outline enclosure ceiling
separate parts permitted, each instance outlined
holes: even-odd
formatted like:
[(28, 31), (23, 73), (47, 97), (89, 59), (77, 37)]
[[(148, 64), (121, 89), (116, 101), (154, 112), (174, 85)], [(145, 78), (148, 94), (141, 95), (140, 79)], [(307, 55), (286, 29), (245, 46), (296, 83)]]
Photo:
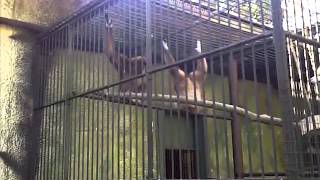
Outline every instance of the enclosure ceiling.
[[(262, 28), (257, 26), (252, 26), (252, 30), (249, 25), (254, 25), (253, 22), (247, 22), (239, 18), (237, 19), (229, 15), (222, 15), (225, 13), (218, 13), (212, 9), (208, 10), (211, 18), (208, 21), (207, 17), (196, 12), (189, 11), (170, 5), (170, 1), (159, 0), (155, 1), (152, 1), (152, 26), (154, 37), (160, 39), (164, 38), (168, 39), (169, 37), (171, 43), (181, 46), (194, 46), (194, 39), (199, 39), (203, 40), (204, 50), (220, 47), (251, 37), (254, 34), (262, 33)], [(145, 1), (137, 0), (128, 1), (126, 0), (113, 0), (113, 6), (108, 7), (108, 11), (112, 16), (114, 20), (114, 27), (119, 29), (122, 31), (117, 31), (116, 38), (124, 31), (128, 34), (131, 30), (137, 37), (134, 38), (145, 39), (146, 28), (145, 19)], [(92, 16), (86, 25), (97, 25), (104, 30), (104, 14), (90, 14), (90, 9), (95, 9), (103, 6), (109, 2), (98, 0), (90, 3), (90, 4), (77, 12), (72, 16), (52, 28), (52, 29), (63, 28), (69, 21), (76, 22), (83, 16)], [(253, 33), (249, 33), (251, 29)], [(187, 36), (189, 39), (185, 40)]]
[[(230, 17), (220, 14), (219, 16), (213, 12), (209, 21), (206, 17), (201, 17), (194, 12), (191, 14), (186, 11), (180, 10), (172, 7), (162, 1), (153, 1), (156, 3), (152, 3), (152, 32), (155, 39), (168, 39), (170, 44), (174, 44), (180, 47), (194, 47), (195, 39), (201, 39), (204, 47), (205, 51), (215, 48), (221, 47), (251, 37), (256, 34), (261, 33), (262, 29), (254, 26), (250, 34), (249, 24), (242, 22), (240, 30), (239, 23), (239, 19), (235, 20)], [(128, 2), (122, 0), (109, 7), (108, 12), (113, 19), (115, 29), (119, 29), (116, 33), (117, 40), (120, 42), (126, 41), (121, 37), (132, 35), (136, 35), (135, 39), (145, 39), (146, 30), (145, 3), (144, 1), (136, 0)], [(90, 26), (97, 24), (103, 33), (105, 20), (103, 13), (92, 18), (90, 22)]]
[[(158, 0), (152, 3), (151, 9), (153, 44), (155, 50), (159, 52), (161, 40), (167, 40), (171, 50), (178, 60), (185, 58), (191, 54), (186, 54), (186, 50), (195, 48), (196, 39), (200, 39), (202, 43), (202, 47), (204, 52), (219, 48), (248, 39), (261, 33), (268, 32), (270, 28), (260, 26), (253, 23), (221, 13), (218, 14), (214, 9), (210, 9), (210, 19), (198, 13), (189, 11), (170, 5), (170, 1)], [(145, 1), (139, 0), (115, 0), (113, 1), (96, 1), (92, 3), (87, 7), (74, 14), (74, 16), (64, 21), (53, 29), (59, 30), (69, 28), (69, 32), (73, 32), (75, 37), (77, 32), (81, 32), (81, 39), (95, 39), (95, 37), (100, 37), (101, 44), (105, 38), (105, 13), (102, 9), (106, 6), (107, 11), (113, 22), (115, 42), (128, 47), (135, 47), (134, 41), (139, 40), (138, 44), (144, 48), (146, 36), (146, 6)], [(265, 66), (265, 61), (268, 60), (270, 68), (275, 68), (275, 59), (273, 43), (271, 38), (266, 42), (261, 41), (248, 45), (245, 56), (245, 60), (250, 66), (253, 57), (257, 64), (257, 68)], [(72, 26), (66, 25), (71, 22)], [(82, 33), (84, 32), (92, 32), (90, 33)], [(275, 77), (275, 71), (273, 76)]]

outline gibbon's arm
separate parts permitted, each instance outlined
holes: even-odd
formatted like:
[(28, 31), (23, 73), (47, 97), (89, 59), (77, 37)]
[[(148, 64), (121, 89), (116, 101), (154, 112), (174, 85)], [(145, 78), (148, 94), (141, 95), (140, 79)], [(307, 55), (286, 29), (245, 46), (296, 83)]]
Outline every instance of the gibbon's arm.
[(134, 57), (130, 58), (122, 54), (117, 53), (114, 48), (114, 47), (113, 26), (111, 17), (110, 19), (107, 13), (105, 14), (106, 24), (106, 46), (105, 51), (106, 55), (110, 62), (120, 74), (120, 78), (124, 78), (126, 75), (126, 73), (134, 72), (137, 71), (136, 74), (140, 74), (144, 72), (145, 70), (146, 62), (145, 57), (141, 56)]
[[(170, 52), (167, 44), (165, 41), (162, 41), (162, 43), (164, 50), (164, 55), (165, 63), (167, 64), (171, 64), (175, 63), (175, 60), (173, 56)], [(176, 79), (177, 77), (179, 81), (181, 81), (185, 80), (185, 75), (184, 71), (183, 71), (177, 66), (170, 68), (170, 72)]]
[(128, 58), (125, 56), (120, 54), (120, 55), (115, 51), (114, 47), (113, 28), (112, 19), (110, 18), (109, 17), (107, 13), (105, 14), (106, 24), (106, 46), (105, 53), (111, 64), (115, 67), (117, 71), (122, 71), (121, 68), (122, 70), (124, 66), (123, 65), (128, 63)]
[[(197, 67), (195, 71), (190, 73), (189, 76), (189, 77), (193, 79), (194, 77), (195, 79), (195, 80), (199, 82), (203, 82), (206, 78), (206, 76), (208, 69), (207, 63), (205, 58), (204, 58), (197, 60)], [(199, 55), (200, 53), (201, 55), (202, 50), (201, 52), (201, 44), (200, 40), (197, 40), (197, 48), (195, 49)]]

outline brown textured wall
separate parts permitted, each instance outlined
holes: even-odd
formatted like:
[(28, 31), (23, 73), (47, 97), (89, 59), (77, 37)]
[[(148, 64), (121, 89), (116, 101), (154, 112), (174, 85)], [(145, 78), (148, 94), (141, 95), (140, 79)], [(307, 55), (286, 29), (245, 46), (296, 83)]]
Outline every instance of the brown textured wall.
[(4, 17), (8, 18), (36, 24), (42, 24), (44, 25), (51, 24), (62, 18), (67, 16), (74, 11), (87, 3), (92, 0), (0, 0), (0, 17)]
[[(37, 92), (32, 87), (37, 84), (32, 79), (32, 74), (37, 74), (31, 70), (36, 69), (37, 65), (36, 39), (36, 35), (28, 31), (10, 26), (0, 24), (0, 180), (29, 179), (33, 179), (34, 164), (35, 156), (37, 152), (38, 139), (34, 139), (39, 133), (39, 124), (33, 116), (33, 106), (34, 96), (33, 92)], [(3, 17), (15, 20), (42, 25), (49, 25), (67, 16), (81, 6), (85, 5), (89, 0), (0, 0), (0, 17)]]
[(0, 94), (0, 156), (3, 158), (0, 161), (0, 179), (16, 179), (18, 175), (22, 175), (24, 171), (21, 167), (26, 157), (28, 142), (26, 141), (29, 131), (29, 126), (32, 122), (32, 110), (33, 102), (31, 86), (31, 66), (34, 55), (32, 50), (34, 43), (34, 39), (29, 32), (16, 29), (4, 25), (0, 25)]

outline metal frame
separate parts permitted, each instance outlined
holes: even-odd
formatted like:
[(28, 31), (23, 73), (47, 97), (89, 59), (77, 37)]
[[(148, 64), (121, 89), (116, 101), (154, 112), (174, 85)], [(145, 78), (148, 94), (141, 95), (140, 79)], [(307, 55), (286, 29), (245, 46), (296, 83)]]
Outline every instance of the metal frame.
[[(231, 0), (208, 1), (154, 0), (110, 0), (102, 1), (98, 0), (93, 2), (38, 37), (41, 48), (39, 64), (41, 71), (39, 79), (39, 101), (34, 110), (42, 120), (41, 133), (42, 142), (40, 151), (38, 179), (166, 179), (165, 149), (179, 149), (178, 157), (172, 152), (171, 173), (177, 178), (182, 178), (184, 168), (188, 169), (188, 178), (191, 178), (191, 168), (195, 168), (197, 178), (235, 179), (252, 178), (257, 179), (262, 178), (279, 179), (286, 175), (288, 179), (312, 178), (317, 176), (317, 161), (312, 161), (311, 168), (305, 168), (304, 156), (319, 159), (318, 154), (312, 155), (301, 153), (304, 144), (310, 145), (316, 140), (314, 135), (302, 137), (300, 130), (302, 126), (298, 119), (310, 115), (314, 124), (316, 121), (315, 112), (303, 113), (296, 110), (300, 106), (295, 99), (312, 104), (313, 108), (317, 107), (317, 100), (310, 101), (305, 95), (295, 97), (294, 79), (292, 73), (316, 70), (293, 69), (292, 52), (288, 49), (290, 42), (303, 43), (303, 47), (315, 50), (320, 47), (319, 40), (291, 33), (285, 28), (282, 13), (281, 2), (276, 0), (261, 0), (253, 1)], [(120, 80), (115, 70), (104, 54), (106, 43), (104, 12), (107, 12), (113, 20), (115, 45), (116, 52), (130, 57), (145, 56), (147, 60), (145, 71)], [(175, 88), (168, 70), (178, 67), (188, 73), (196, 69), (198, 59), (206, 58), (209, 69), (203, 92), (205, 98), (199, 98), (196, 94), (183, 96), (175, 92)], [(165, 64), (161, 43), (162, 39), (168, 42), (170, 51), (177, 60), (174, 64)], [(138, 81), (145, 83), (147, 88), (139, 93), (134, 85), (130, 92), (121, 92), (119, 87)], [(182, 157), (184, 149), (195, 151), (195, 165), (190, 158), (183, 168)], [(200, 39), (203, 47), (202, 54), (195, 54), (191, 52), (195, 45), (196, 39)], [(196, 107), (203, 110), (195, 113), (189, 107)], [(310, 131), (307, 117), (305, 128)], [(190, 90), (185, 86), (186, 95)], [(197, 86), (194, 80), (191, 85)], [(286, 0), (284, 6), (289, 7)]]

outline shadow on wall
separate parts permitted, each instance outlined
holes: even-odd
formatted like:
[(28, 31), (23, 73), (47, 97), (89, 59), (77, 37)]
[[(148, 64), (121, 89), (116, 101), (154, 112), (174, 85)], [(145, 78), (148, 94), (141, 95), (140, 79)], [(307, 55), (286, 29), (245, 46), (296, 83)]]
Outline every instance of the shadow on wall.
[(33, 118), (33, 103), (36, 92), (32, 89), (36, 87), (32, 80), (36, 75), (32, 73), (37, 71), (32, 71), (32, 63), (36, 64), (35, 39), (35, 34), (29, 31), (10, 27), (5, 25), (0, 25), (0, 46), (1, 50), (0, 57), (0, 70), (1, 74), (0, 79), (0, 157), (0, 179), (20, 179), (29, 180), (33, 179), (35, 172), (39, 146), (40, 125), (39, 116)]

